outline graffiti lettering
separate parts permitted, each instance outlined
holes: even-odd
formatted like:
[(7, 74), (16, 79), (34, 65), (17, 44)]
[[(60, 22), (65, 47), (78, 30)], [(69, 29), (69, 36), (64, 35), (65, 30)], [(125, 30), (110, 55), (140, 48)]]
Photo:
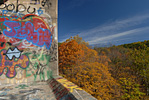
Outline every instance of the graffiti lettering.
[(16, 76), (16, 72), (15, 68), (18, 66), (23, 69), (26, 69), (27, 68), (29, 64), (29, 60), (27, 56), (25, 55), (21, 55), (21, 57), (17, 60), (13, 59), (12, 61), (8, 60), (7, 59), (5, 55), (2, 55), (6, 53), (6, 50), (1, 50), (0, 55), (0, 77), (4, 72), (4, 70), (7, 70), (6, 75), (8, 78), (12, 78)]
[(76, 85), (71, 82), (70, 82), (67, 80), (63, 78), (57, 79), (58, 83), (59, 82), (64, 86), (69, 89), (70, 89), (70, 92), (73, 92), (73, 89), (79, 90), (83, 90)]
[[(12, 94), (7, 93), (7, 94), (4, 98), (3, 93), (0, 97), (0, 98), (14, 100), (20, 99), (23, 100), (27, 100), (31, 99), (33, 100), (37, 100), (41, 98), (43, 100), (43, 97), (38, 97), (38, 93), (39, 89), (34, 95), (32, 92), (35, 92), (35, 90), (31, 91), (27, 91), (19, 92), (18, 90), (23, 89), (27, 90), (28, 88), (29, 87), (24, 84), (32, 82), (36, 84), (39, 80), (42, 85), (42, 82), (44, 82), (53, 78), (53, 72), (55, 76), (58, 71), (57, 72), (57, 41), (54, 37), (57, 32), (57, 19), (57, 15), (56, 11), (57, 7), (57, 1), (55, 0), (0, 0), (0, 81), (1, 79), (0, 84), (4, 84), (9, 85), (13, 84), (13, 85), (18, 92), (17, 94), (15, 90)], [(59, 92), (60, 93), (57, 92), (58, 88), (55, 88), (55, 93), (58, 93), (57, 98), (60, 99), (63, 95), (63, 91), (67, 90), (66, 88)], [(20, 84), (19, 86), (15, 86), (14, 84)], [(52, 7), (52, 10), (49, 9), (49, 7)], [(13, 99), (14, 93), (16, 96)], [(49, 99), (46, 98), (47, 100), (51, 100), (51, 98)], [(33, 95), (31, 98), (32, 93)], [(18, 95), (20, 94), (21, 96)]]
[(16, 87), (15, 88), (23, 89), (27, 89), (25, 88), (30, 86), (23, 84), (21, 84)]
[(52, 40), (52, 36), (50, 30), (46, 29), (39, 28), (38, 30), (35, 30), (33, 24), (29, 21), (27, 21), (23, 27), (21, 27), (21, 23), (16, 21), (5, 21), (4, 24), (6, 26), (11, 29), (9, 31), (6, 29), (3, 30), (4, 35), (8, 36), (9, 37), (14, 37), (18, 39), (25, 39), (29, 42), (31, 42), (35, 45), (41, 47), (43, 47), (45, 45), (47, 49), (49, 49), (51, 45)]
[[(5, 7), (8, 11), (12, 11), (16, 8), (16, 12), (22, 12), (26, 11), (26, 9), (25, 5), (21, 4), (18, 4), (18, 0), (17, 3), (16, 7), (15, 6), (12, 2), (12, 4), (7, 4), (9, 5), (6, 4), (5, 3), (3, 8), (0, 8), (1, 9), (5, 9)], [(35, 8), (32, 9), (34, 9), (33, 12), (31, 12), (28, 10), (32, 7), (30, 6), (28, 6), (27, 11), (29, 13), (35, 13)]]
[(0, 0), (0, 5), (5, 3), (5, 2), (9, 0)]
[(27, 10), (27, 12), (31, 14), (35, 13), (36, 9), (34, 7), (32, 12), (29, 11), (29, 10), (31, 6), (29, 6)]
[[(35, 4), (33, 5), (40, 4), (40, 0), (31, 0), (30, 4)], [(38, 2), (38, 3), (37, 4), (37, 2)]]
[[(34, 81), (36, 81), (37, 77), (37, 75), (40, 76), (40, 80), (46, 80), (46, 77), (48, 79), (53, 76), (52, 75), (51, 71), (46, 70), (46, 66), (48, 66), (50, 60), (50, 56), (48, 55), (42, 54), (42, 51), (40, 55), (35, 52), (37, 51), (32, 52), (34, 53), (25, 53), (25, 55), (30, 56), (28, 55), (33, 54), (32, 56), (32, 60), (30, 57), (30, 65), (36, 70), (34, 71), (29, 72), (27, 68), (26, 71), (26, 76), (25, 74), (26, 78), (27, 78), (31, 76), (33, 73), (34, 77)], [(43, 49), (42, 50), (43, 52)]]
[(41, 5), (44, 7), (47, 1), (48, 0), (42, 0)]
[(4, 4), (6, 5), (2, 8), (0, 8), (0, 9), (4, 9), (5, 8), (9, 11), (13, 11), (15, 9), (15, 5), (13, 4), (7, 4), (9, 5)]
[(53, 40), (53, 43), (50, 50), (51, 59), (50, 62), (57, 61), (57, 53), (56, 48), (57, 50), (57, 45)]
[(52, 79), (49, 83), (49, 84), (52, 89), (53, 93), (54, 93), (57, 100), (61, 100), (59, 99), (61, 98), (69, 93), (68, 91), (70, 91), (68, 89), (64, 87), (54, 79)]

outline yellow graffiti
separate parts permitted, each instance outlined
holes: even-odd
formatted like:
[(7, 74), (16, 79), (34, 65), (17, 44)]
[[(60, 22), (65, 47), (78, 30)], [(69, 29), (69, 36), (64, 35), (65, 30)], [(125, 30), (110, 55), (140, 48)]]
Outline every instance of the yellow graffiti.
[(7, 77), (7, 84), (16, 84), (27, 83), (27, 79), (23, 78), (24, 79), (20, 80), (19, 81), (14, 78), (12, 79), (8, 79)]
[(79, 90), (83, 90), (76, 85), (69, 81), (65, 79), (58, 79), (56, 80), (62, 84), (62, 85), (70, 90), (70, 92), (73, 92), (73, 89)]
[(27, 79), (22, 76), (25, 76), (20, 73), (18, 73), (16, 77), (12, 79), (8, 79), (7, 77), (7, 83), (12, 84), (16, 84), (27, 83)]

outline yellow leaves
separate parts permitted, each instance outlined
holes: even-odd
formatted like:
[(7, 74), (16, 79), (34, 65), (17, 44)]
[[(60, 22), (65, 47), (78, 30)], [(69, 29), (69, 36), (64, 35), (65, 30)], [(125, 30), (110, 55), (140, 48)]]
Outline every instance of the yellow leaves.
[[(64, 65), (59, 67), (64, 67), (64, 66), (69, 64), (70, 65), (74, 65), (75, 64), (75, 60), (76, 62), (77, 60), (80, 56), (84, 56), (83, 55), (82, 51), (83, 52), (81, 49), (81, 45), (80, 47), (78, 43), (77, 45), (77, 42), (73, 40), (72, 41), (68, 40), (66, 40), (70, 42), (65, 42), (60, 45), (58, 51), (59, 49), (59, 60), (62, 64), (63, 63), (63, 64)], [(61, 62), (62, 60), (63, 62)]]
[(106, 52), (102, 52), (100, 56), (98, 56), (98, 52), (94, 50), (87, 47), (87, 43), (80, 38), (79, 36), (75, 36), (75, 37), (72, 38), (72, 37), (65, 42), (60, 45), (58, 51), (59, 49), (59, 65), (60, 73), (64, 75), (67, 79), (78, 85), (78, 86), (82, 88), (86, 91), (94, 96), (99, 100), (103, 100), (103, 99), (107, 100), (111, 99), (113, 95), (118, 95), (114, 93), (119, 93), (118, 89), (116, 89), (112, 88), (120, 85), (116, 82), (116, 81), (111, 75), (109, 71), (108, 63), (111, 61), (106, 55)]
[(139, 84), (137, 84), (130, 78), (126, 79), (128, 78), (120, 78), (120, 85), (121, 83), (123, 93), (122, 98), (127, 99), (133, 100), (137, 100), (141, 99), (144, 94), (145, 93), (140, 92), (139, 88)]
[[(111, 77), (111, 75), (108, 71), (108, 70), (107, 66), (106, 66), (102, 64), (97, 62), (93, 62), (89, 63), (88, 62), (84, 62), (82, 63), (80, 64), (82, 65), (75, 66), (71, 69), (80, 69), (76, 71), (75, 71), (72, 73), (71, 73), (73, 77), (71, 77), (67, 76), (68, 79), (73, 82), (80, 86), (88, 92), (96, 97), (97, 99), (102, 98), (102, 99), (106, 98), (110, 99), (111, 95), (111, 94), (108, 93), (113, 91), (112, 86), (114, 85), (118, 85), (115, 80)], [(99, 97), (100, 93), (104, 93), (104, 95), (100, 96)], [(101, 78), (103, 77), (103, 74), (105, 78)]]
[[(95, 50), (89, 49), (86, 45), (82, 44), (78, 44), (76, 41), (77, 40), (73, 40), (72, 38), (67, 40), (65, 41), (67, 42), (65, 42), (60, 45), (58, 51), (59, 49), (59, 62), (60, 72), (62, 68), (63, 70), (63, 67), (66, 67), (66, 65), (76, 65), (80, 63), (85, 61), (88, 62), (93, 62), (98, 60), (98, 54)], [(77, 37), (74, 39), (78, 39), (78, 37)]]

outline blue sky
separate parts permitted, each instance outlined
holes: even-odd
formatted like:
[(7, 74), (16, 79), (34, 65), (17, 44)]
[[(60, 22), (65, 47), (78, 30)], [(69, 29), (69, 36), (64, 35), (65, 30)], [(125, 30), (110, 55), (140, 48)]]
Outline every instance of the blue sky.
[(59, 0), (58, 17), (58, 42), (62, 42), (69, 38), (78, 34), (81, 37), (91, 45), (101, 44), (112, 44), (117, 45), (135, 42), (140, 41), (149, 40), (149, 0)]

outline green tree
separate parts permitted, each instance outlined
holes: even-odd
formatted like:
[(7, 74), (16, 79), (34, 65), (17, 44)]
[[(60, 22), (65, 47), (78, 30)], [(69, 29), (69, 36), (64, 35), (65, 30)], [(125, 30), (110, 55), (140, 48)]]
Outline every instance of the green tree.
[(145, 86), (146, 93), (148, 96), (149, 92), (149, 47), (145, 48), (147, 49), (143, 49), (139, 50), (135, 49), (135, 50), (131, 52), (131, 57), (129, 59), (133, 60), (133, 66), (131, 67), (135, 72), (138, 76), (139, 77), (141, 77), (142, 84), (141, 82), (142, 86), (146, 85)]
[(145, 93), (144, 93), (139, 90), (139, 86), (141, 85), (134, 83), (136, 82), (133, 82), (129, 77), (128, 79), (124, 78), (120, 78), (120, 83), (122, 87), (122, 93), (123, 91), (122, 99), (127, 100), (139, 100), (143, 99), (143, 95), (145, 95)]

